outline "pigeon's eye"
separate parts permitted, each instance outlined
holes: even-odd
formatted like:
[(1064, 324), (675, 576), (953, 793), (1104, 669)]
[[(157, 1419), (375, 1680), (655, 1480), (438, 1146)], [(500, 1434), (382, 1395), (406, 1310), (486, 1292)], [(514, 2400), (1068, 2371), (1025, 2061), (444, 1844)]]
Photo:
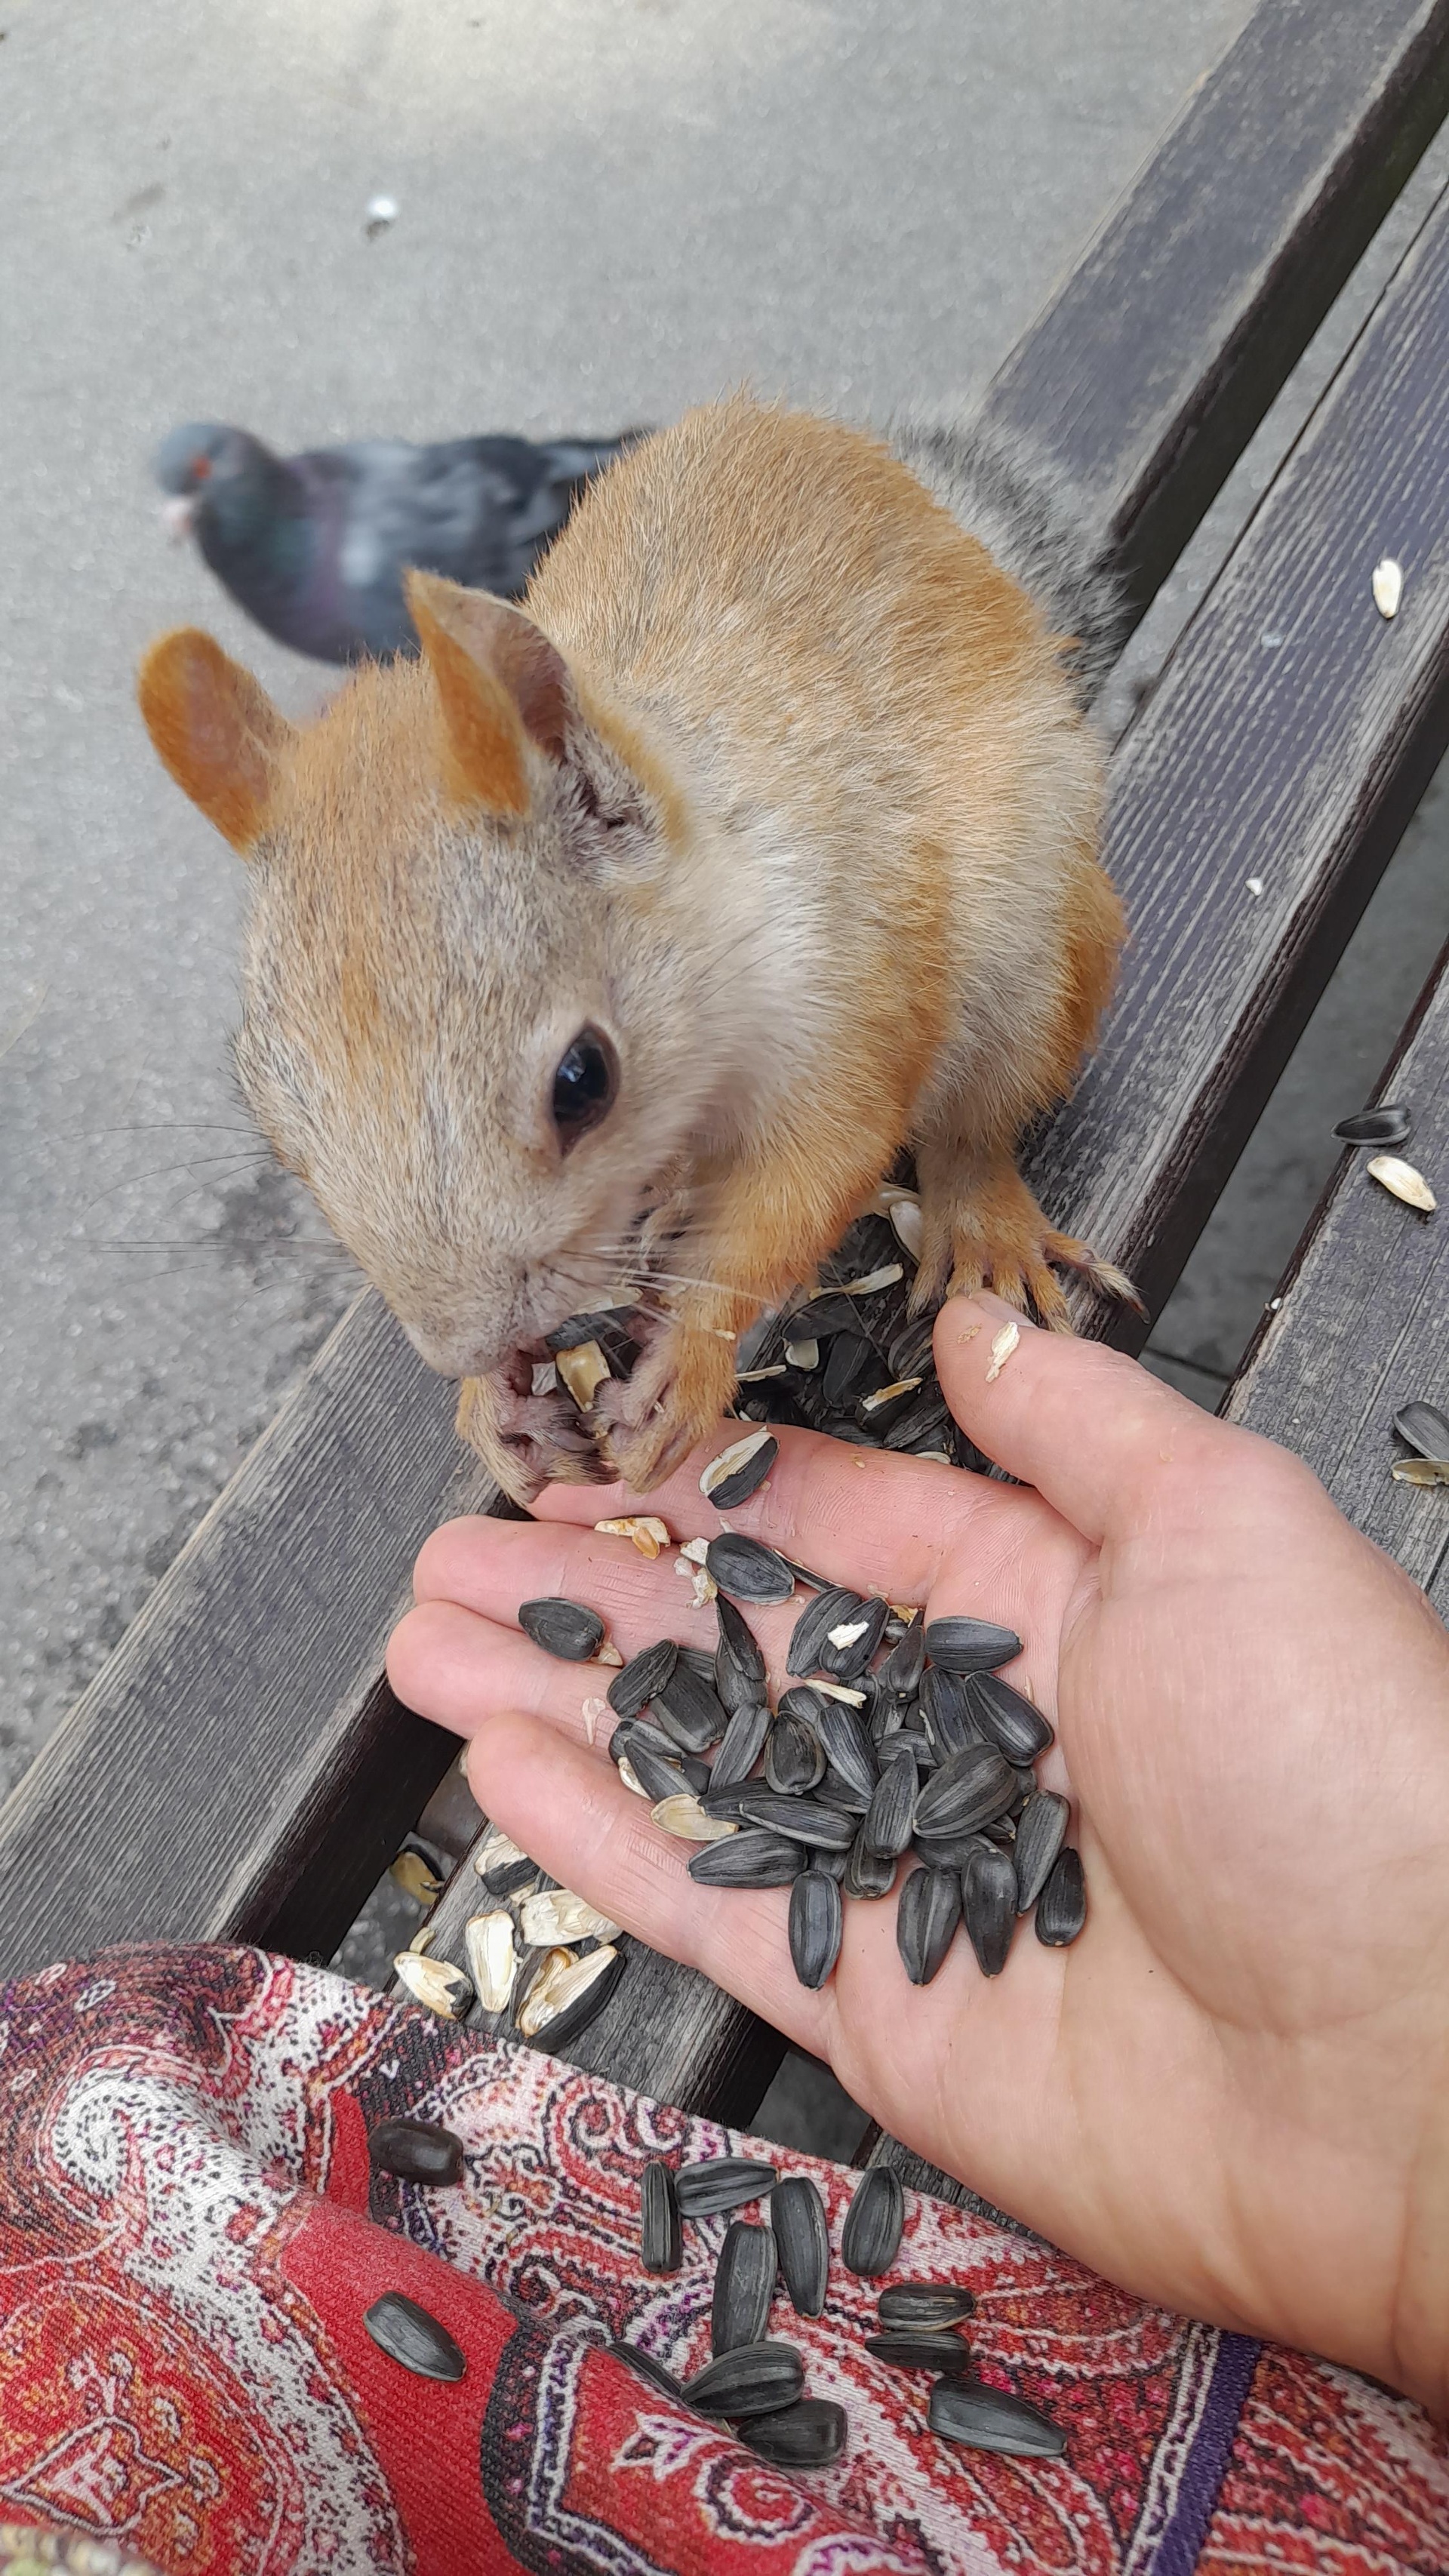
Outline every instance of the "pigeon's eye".
[(591, 1026), (580, 1032), (561, 1059), (554, 1074), (552, 1092), (552, 1116), (564, 1152), (606, 1116), (615, 1098), (618, 1082), (618, 1059), (608, 1038)]
[(190, 471), (191, 480), (195, 483), (203, 482), (210, 478), (212, 470), (210, 459), (201, 455), (193, 460)]

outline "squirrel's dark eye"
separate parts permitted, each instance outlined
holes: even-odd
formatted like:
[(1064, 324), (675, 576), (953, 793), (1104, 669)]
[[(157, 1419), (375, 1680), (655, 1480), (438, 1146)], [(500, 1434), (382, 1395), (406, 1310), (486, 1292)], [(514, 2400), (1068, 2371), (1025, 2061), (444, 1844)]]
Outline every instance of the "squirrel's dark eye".
[(552, 1114), (564, 1151), (608, 1114), (617, 1090), (618, 1066), (614, 1049), (604, 1034), (588, 1026), (575, 1038), (559, 1063), (554, 1076), (552, 1094)]

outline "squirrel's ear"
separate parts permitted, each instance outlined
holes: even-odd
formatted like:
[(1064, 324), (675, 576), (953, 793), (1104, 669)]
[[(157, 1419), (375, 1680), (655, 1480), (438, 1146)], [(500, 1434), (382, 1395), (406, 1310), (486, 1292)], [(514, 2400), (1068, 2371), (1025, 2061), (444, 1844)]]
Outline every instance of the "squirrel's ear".
[(243, 854), (259, 835), (275, 782), (278, 761), (294, 731), (248, 671), (229, 659), (208, 633), (182, 628), (163, 637), (145, 654), (138, 676), (138, 698), (142, 714), (159, 757), (176, 782), (237, 850)]
[(554, 759), (562, 753), (571, 704), (569, 673), (561, 655), (529, 617), (498, 598), (414, 569), (405, 574), (406, 599), (439, 695), (459, 794), (500, 814), (523, 815), (531, 802), (525, 754), (527, 741)]

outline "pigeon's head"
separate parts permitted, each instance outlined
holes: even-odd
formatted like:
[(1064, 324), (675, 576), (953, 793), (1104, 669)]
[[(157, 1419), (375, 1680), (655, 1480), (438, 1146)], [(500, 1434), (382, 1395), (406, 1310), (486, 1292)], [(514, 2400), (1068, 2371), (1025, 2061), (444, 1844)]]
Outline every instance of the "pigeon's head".
[(162, 517), (172, 533), (179, 537), (189, 531), (200, 508), (206, 506), (234, 517), (264, 503), (276, 462), (264, 444), (242, 428), (217, 423), (190, 423), (174, 429), (161, 445), (154, 462), (155, 479), (168, 498), (162, 504)]
[(140, 704), (163, 763), (250, 863), (251, 906), (237, 1062), (246, 1097), (284, 1162), (308, 1181), (330, 1223), (389, 1301), (423, 1358), (447, 1376), (490, 1377), (525, 1400), (548, 1357), (543, 1338), (570, 1315), (616, 1301), (620, 1284), (665, 1296), (687, 1272), (688, 1195), (730, 1110), (765, 1058), (738, 974), (703, 971), (710, 946), (735, 970), (748, 925), (734, 920), (727, 864), (704, 865), (685, 795), (647, 739), (527, 616), (492, 597), (413, 573), (407, 595), (423, 648), (420, 661), (364, 666), (309, 728), (295, 730), (210, 638), (187, 629), (153, 646), (141, 672)]

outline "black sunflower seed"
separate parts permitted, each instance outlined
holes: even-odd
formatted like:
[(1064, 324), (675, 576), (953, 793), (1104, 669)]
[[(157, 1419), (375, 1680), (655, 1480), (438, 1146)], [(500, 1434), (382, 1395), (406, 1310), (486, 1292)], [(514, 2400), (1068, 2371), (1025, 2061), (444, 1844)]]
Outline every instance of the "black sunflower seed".
[(867, 1727), (858, 1713), (844, 1702), (823, 1699), (815, 1724), (829, 1764), (842, 1780), (868, 1806), (875, 1789), (878, 1767)]
[(771, 1732), (769, 1708), (762, 1702), (738, 1706), (730, 1720), (715, 1756), (710, 1776), (710, 1790), (715, 1794), (741, 1785), (753, 1770)]
[(926, 1772), (938, 1767), (940, 1755), (923, 1730), (904, 1725), (889, 1741), (886, 1750), (888, 1754), (909, 1751), (919, 1771)]
[(765, 1698), (766, 1667), (763, 1652), (740, 1611), (723, 1593), (718, 1595), (715, 1606), (719, 1629), (719, 1645), (715, 1659), (715, 1686), (722, 1701), (731, 1712), (741, 1705)]
[(819, 1668), (838, 1681), (850, 1683), (864, 1673), (879, 1645), (888, 1613), (884, 1599), (875, 1598), (864, 1601), (841, 1621), (832, 1624), (843, 1632), (859, 1630), (854, 1638), (845, 1633), (845, 1642), (837, 1643), (828, 1633), (820, 1649)]
[(706, 1569), (720, 1590), (736, 1601), (766, 1605), (787, 1601), (794, 1589), (794, 1574), (786, 1560), (775, 1551), (752, 1539), (730, 1531), (710, 1541), (706, 1553)]
[(944, 1760), (984, 1740), (969, 1711), (964, 1679), (944, 1669), (932, 1667), (923, 1672), (918, 1702), (923, 1722), (938, 1757)]
[(709, 1488), (707, 1498), (716, 1510), (722, 1513), (733, 1509), (756, 1491), (768, 1475), (778, 1456), (778, 1442), (769, 1437), (731, 1474)]
[(1026, 2401), (981, 2382), (944, 2376), (932, 2387), (928, 2408), (928, 2424), (938, 2435), (968, 2447), (1019, 2456), (1058, 2457), (1065, 2450), (1066, 2434), (1051, 2419)]
[(674, 1670), (679, 1650), (674, 1641), (665, 1639), (645, 1648), (629, 1660), (612, 1678), (606, 1694), (610, 1706), (620, 1718), (636, 1717)]
[(1035, 1917), (1036, 1936), (1047, 1946), (1066, 1946), (1076, 1939), (1084, 1927), (1086, 1916), (1086, 1898), (1080, 1853), (1073, 1847), (1065, 1845), (1059, 1853), (1037, 1902)]
[(1407, 1142), (1413, 1129), (1409, 1112), (1401, 1105), (1387, 1104), (1348, 1117), (1336, 1124), (1333, 1133), (1349, 1144), (1374, 1144), (1393, 1147)]
[(934, 1385), (928, 1382), (914, 1398), (910, 1407), (886, 1432), (883, 1445), (890, 1450), (904, 1453), (923, 1447), (944, 1446), (952, 1419), (944, 1399)]
[(845, 1331), (833, 1338), (821, 1377), (822, 1400), (831, 1414), (850, 1415), (862, 1398), (888, 1382), (886, 1364), (872, 1342), (861, 1334)]
[(777, 1715), (799, 1719), (811, 1727), (816, 1727), (820, 1712), (826, 1702), (826, 1695), (806, 1684), (797, 1684), (780, 1693), (777, 1704)]
[(868, 1811), (870, 1801), (865, 1792), (828, 1763), (824, 1775), (818, 1786), (817, 1796), (820, 1803), (831, 1805), (859, 1821)]
[(893, 1380), (915, 1375), (925, 1375), (934, 1383), (933, 1337), (935, 1319), (929, 1314), (921, 1314), (909, 1319), (890, 1341), (886, 1356)]
[(1000, 1974), (1006, 1964), (1017, 1915), (1017, 1879), (1013, 1860), (1006, 1852), (989, 1848), (972, 1854), (961, 1874), (962, 1912), (965, 1927), (983, 1974), (990, 1978)]
[(741, 2426), (740, 2439), (761, 2457), (781, 2468), (801, 2470), (832, 2465), (843, 2452), (847, 2427), (845, 2412), (839, 2402), (805, 2397), (792, 2406), (773, 2414), (753, 2418)]
[[(678, 1749), (673, 1747), (668, 1757), (661, 1756), (650, 1741), (634, 1734), (634, 1721), (616, 1730), (610, 1740), (611, 1757), (618, 1763), (626, 1758), (642, 1790), (654, 1804), (665, 1798), (685, 1793), (690, 1787)], [(649, 1728), (648, 1736), (652, 1737), (657, 1731)]]
[(973, 2314), (976, 2305), (972, 2291), (952, 2284), (909, 2282), (891, 2286), (880, 2293), (879, 2314), (883, 2327), (900, 2330), (941, 2330)]
[(800, 1843), (762, 1829), (746, 1827), (732, 1836), (700, 1848), (688, 1862), (689, 1873), (696, 1882), (718, 1886), (760, 1888), (792, 1883), (805, 1863), (805, 1849)]
[(931, 1621), (925, 1632), (925, 1652), (933, 1664), (958, 1674), (994, 1669), (1018, 1656), (1022, 1649), (1022, 1639), (1011, 1629), (980, 1619), (962, 1616), (951, 1616)]
[(774, 2189), (779, 2176), (774, 2165), (737, 2156), (696, 2160), (677, 2169), (674, 2178), (676, 2200), (681, 2216), (693, 2220), (722, 2213), (756, 2200)]
[(777, 2341), (760, 2341), (719, 2355), (683, 2384), (686, 2401), (703, 2413), (738, 2420), (775, 2413), (793, 2404), (801, 2396), (804, 2380), (803, 2358), (793, 2346)]
[(789, 2298), (797, 2313), (811, 2318), (822, 2314), (828, 2279), (829, 2245), (824, 2206), (817, 2186), (809, 2176), (792, 2176), (777, 2184), (771, 2196), (770, 2217), (781, 2272)]
[[(638, 1345), (633, 1342), (628, 1327), (637, 1317), (632, 1307), (613, 1307), (571, 1315), (544, 1337), (544, 1346), (552, 1354), (574, 1349), (591, 1340), (596, 1342), (612, 1363), (618, 1353), (621, 1363), (616, 1373), (626, 1378), (638, 1356)], [(622, 1363), (626, 1343), (631, 1356), (626, 1367)]]
[(994, 1747), (976, 1743), (950, 1758), (923, 1783), (918, 1796), (915, 1821), (917, 1832), (938, 1836), (972, 1831), (1003, 1814), (1016, 1795), (1017, 1785), (1012, 1768)]
[(910, 1842), (918, 1784), (917, 1766), (911, 1750), (891, 1751), (873, 1794), (861, 1832), (865, 1848), (877, 1857), (895, 1860)]
[(869, 2168), (856, 2189), (842, 2231), (841, 2254), (846, 2267), (859, 2276), (875, 2277), (889, 2269), (898, 2251), (904, 2224), (904, 2196), (902, 2182), (892, 2167), (882, 2165)]
[(671, 2167), (657, 2157), (646, 2164), (641, 2179), (641, 2259), (644, 2270), (656, 2274), (671, 2274), (679, 2269), (682, 2258), (682, 2235)]
[(370, 2337), (387, 2355), (413, 2374), (438, 2381), (457, 2382), (464, 2377), (467, 2365), (464, 2353), (440, 2322), (415, 2301), (400, 2292), (387, 2292), (364, 2311), (363, 2323)]
[(838, 1957), (843, 1929), (842, 1889), (829, 1873), (812, 1867), (801, 1873), (792, 1884), (789, 1911), (789, 1947), (798, 1980), (809, 1989), (818, 1990), (830, 1977)]
[(650, 1700), (650, 1708), (658, 1724), (685, 1752), (699, 1754), (722, 1737), (728, 1724), (728, 1716), (712, 1686), (681, 1660)]
[(878, 1669), (878, 1679), (882, 1689), (904, 1699), (912, 1698), (919, 1688), (926, 1647), (922, 1613), (918, 1609)]
[(831, 1588), (826, 1578), (791, 1560), (785, 1559), (797, 1583), (818, 1594)]
[(1055, 1793), (1040, 1791), (1029, 1798), (1018, 1817), (1013, 1855), (1017, 1879), (1017, 1906), (1020, 1913), (1028, 1912), (1040, 1895), (1061, 1848), (1069, 1820), (1069, 1801)]
[(949, 2329), (935, 2330), (917, 2327), (891, 2330), (865, 2338), (865, 2349), (875, 2358), (890, 2366), (904, 2370), (927, 2370), (937, 2373), (965, 2374), (972, 2358), (969, 2346), (959, 2335)]
[(862, 1397), (856, 1407), (855, 1419), (859, 1426), (878, 1439), (909, 1410), (919, 1392), (919, 1382), (887, 1380), (882, 1386)]
[(802, 1797), (782, 1795), (765, 1788), (749, 1788), (741, 1793), (742, 1814), (758, 1827), (806, 1845), (829, 1849), (848, 1849), (855, 1836), (852, 1819), (836, 1808)]
[(848, 1849), (824, 1849), (817, 1847), (810, 1853), (810, 1865), (814, 1870), (822, 1872), (831, 1878), (839, 1885), (843, 1884), (850, 1854)]
[(860, 1322), (858, 1302), (838, 1292), (827, 1291), (812, 1299), (789, 1318), (788, 1339), (793, 1345), (842, 1333), (857, 1335)]
[(903, 1882), (898, 1900), (897, 1946), (908, 1976), (914, 1985), (929, 1983), (938, 1973), (953, 1940), (961, 1915), (961, 1881), (955, 1873), (923, 1868), (911, 1872)]
[(701, 1794), (700, 1803), (705, 1813), (719, 1820), (738, 1823), (743, 1821), (740, 1800), (743, 1793), (743, 1784), (719, 1790), (711, 1787)]
[(1055, 1741), (1053, 1728), (1033, 1703), (994, 1672), (984, 1671), (966, 1677), (964, 1684), (969, 1712), (978, 1733), (994, 1745), (1012, 1765), (1029, 1765)]
[(735, 2219), (727, 2228), (716, 2268), (713, 2289), (711, 2331), (713, 2356), (758, 2343), (764, 2334), (778, 2269), (776, 2241), (768, 2226)]
[(626, 1953), (620, 1949), (568, 2005), (549, 2021), (529, 2044), (544, 2055), (561, 2056), (603, 2010), (624, 1973), (627, 1963)]
[(616, 2340), (603, 2347), (609, 2355), (622, 2363), (651, 2386), (678, 2403), (686, 2403), (681, 2382), (663, 2364), (641, 2349), (621, 2340)]
[(1421, 1457), (1432, 1459), (1449, 1458), (1449, 1421), (1437, 1407), (1422, 1399), (1415, 1399), (1400, 1407), (1393, 1416), (1393, 1428), (1402, 1440)]
[(830, 1628), (857, 1617), (864, 1606), (862, 1597), (848, 1587), (834, 1586), (812, 1598), (796, 1622), (787, 1651), (786, 1669), (790, 1675), (802, 1678), (821, 1669), (821, 1657)]
[(815, 1787), (826, 1769), (824, 1751), (813, 1728), (798, 1717), (777, 1715), (769, 1735), (765, 1763), (765, 1778), (770, 1788), (787, 1796), (797, 1796)]
[(596, 1611), (559, 1596), (522, 1602), (518, 1612), (519, 1625), (534, 1642), (559, 1659), (580, 1662), (592, 1658), (605, 1637), (605, 1623)]
[(888, 1894), (894, 1882), (896, 1867), (895, 1859), (881, 1857), (869, 1851), (864, 1842), (863, 1823), (847, 1857), (842, 1891), (850, 1897), (863, 1900), (879, 1899)]
[(454, 2184), (462, 2177), (464, 2148), (462, 2139), (440, 2123), (396, 2117), (379, 2123), (368, 2134), (369, 2161), (373, 2169), (424, 2184), (439, 2185)]
[(906, 1722), (906, 1712), (908, 1705), (914, 1712), (917, 1702), (907, 1703), (886, 1692), (878, 1691), (875, 1707), (870, 1717), (869, 1728), (872, 1742), (879, 1754), (883, 1752), (888, 1739), (894, 1736)]
[(694, 1676), (713, 1689), (715, 1673), (715, 1657), (709, 1648), (683, 1645), (679, 1649), (679, 1661), (688, 1666)]
[(959, 1873), (966, 1867), (973, 1853), (993, 1848), (989, 1835), (983, 1831), (974, 1831), (963, 1834), (936, 1836), (922, 1833), (918, 1828), (913, 1837), (912, 1848), (929, 1868)]

